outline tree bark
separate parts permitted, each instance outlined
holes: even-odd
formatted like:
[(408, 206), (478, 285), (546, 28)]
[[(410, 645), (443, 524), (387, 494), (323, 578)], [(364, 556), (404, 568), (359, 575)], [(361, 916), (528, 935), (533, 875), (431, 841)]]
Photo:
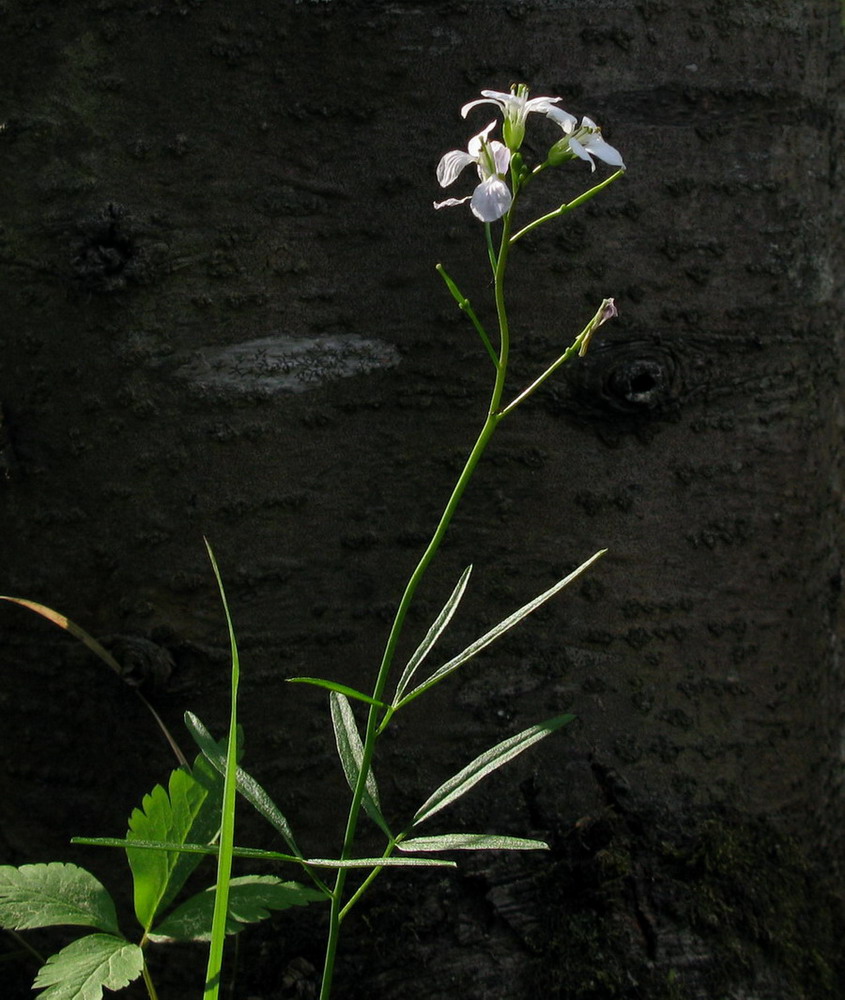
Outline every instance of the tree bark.
[[(242, 648), (246, 766), (270, 789), (313, 854), (338, 851), (343, 787), (323, 695), (283, 683), (302, 673), (369, 687), (394, 607), (485, 414), (490, 362), (432, 268), (441, 260), (477, 308), (492, 316), (482, 229), (464, 208), (434, 212), (436, 162), (494, 116), (458, 117), (462, 103), (518, 80), (599, 122), (626, 159), (628, 175), (593, 203), (517, 245), (509, 281), (517, 390), (571, 340), (605, 296), (615, 296), (622, 316), (499, 431), (414, 608), (407, 651), (415, 647), (468, 561), (476, 568), (448, 642), (454, 652), (605, 545), (610, 554), (584, 579), (401, 718), (376, 768), (389, 812), (401, 819), (475, 753), (542, 718), (572, 710), (579, 720), (476, 790), (441, 827), (549, 837), (551, 856), (468, 856), (456, 876), (385, 876), (344, 930), (337, 996), (445, 998), (827, 998), (841, 995), (842, 730), (842, 338), (841, 7), (832, 0), (700, 2), (287, 3), (112, 0), (71, 5), (25, 0), (0, 5), (3, 183), (0, 488), (4, 542), (0, 590), (55, 606), (120, 653), (128, 685), (45, 622), (4, 606), (0, 861), (77, 860), (114, 885), (123, 875), (118, 859), (66, 844), (71, 835), (120, 835), (133, 805), (171, 766), (168, 749), (130, 687), (140, 687), (175, 731), (188, 708), (221, 734), (228, 714), (227, 641), (202, 536), (215, 546)], [(313, 996), (323, 919), (317, 912), (280, 918), (243, 939), (237, 996)], [(584, 163), (532, 193), (532, 208), (580, 193), (591, 177)], [(195, 989), (177, 955), (157, 960), (163, 990)], [(242, 842), (278, 846), (244, 811)]]

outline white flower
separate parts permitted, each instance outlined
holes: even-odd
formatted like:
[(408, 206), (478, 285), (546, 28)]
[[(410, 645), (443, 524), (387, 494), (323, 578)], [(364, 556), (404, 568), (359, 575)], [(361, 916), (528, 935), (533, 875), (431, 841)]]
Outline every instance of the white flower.
[(547, 116), (561, 126), (565, 137), (554, 144), (549, 153), (549, 160), (555, 165), (573, 157), (578, 157), (590, 163), (593, 171), (595, 170), (594, 156), (611, 165), (626, 169), (621, 155), (617, 149), (606, 142), (601, 135), (601, 129), (588, 117), (583, 117), (581, 125), (577, 127), (577, 120), (559, 109), (551, 107), (546, 111)]
[(497, 140), (489, 141), (487, 137), (495, 125), (495, 121), (469, 140), (467, 151), (455, 150), (446, 153), (441, 159), (437, 168), (437, 179), (444, 189), (455, 181), (464, 168), (472, 164), (476, 165), (480, 182), (471, 196), (460, 199), (451, 198), (434, 204), (435, 209), (462, 204), (469, 200), (472, 213), (483, 222), (493, 222), (506, 214), (512, 204), (512, 194), (504, 179), (510, 164), (510, 150)]
[(470, 102), (462, 107), (461, 114), (464, 119), (472, 108), (485, 104), (495, 104), (500, 108), (504, 116), (503, 137), (508, 148), (514, 151), (519, 150), (524, 137), (526, 116), (532, 112), (548, 113), (551, 109), (567, 115), (559, 109), (553, 109), (553, 105), (560, 101), (559, 97), (546, 97), (528, 98), (529, 88), (524, 84), (513, 84), (510, 94), (483, 89), (481, 99)]

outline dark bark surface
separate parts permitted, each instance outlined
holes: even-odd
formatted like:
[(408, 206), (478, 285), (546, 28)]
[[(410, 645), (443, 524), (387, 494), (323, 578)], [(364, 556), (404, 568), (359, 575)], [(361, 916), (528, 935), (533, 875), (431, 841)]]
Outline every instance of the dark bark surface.
[[(458, 118), (461, 103), (518, 79), (597, 120), (625, 156), (629, 175), (589, 206), (525, 242), (509, 273), (517, 388), (574, 336), (604, 296), (616, 296), (622, 314), (589, 351), (500, 429), (414, 609), (407, 646), (412, 649), (470, 560), (474, 579), (448, 642), (454, 652), (604, 545), (611, 551), (586, 578), (400, 719), (377, 768), (387, 811), (400, 819), (476, 752), (539, 719), (571, 709), (579, 721), (476, 790), (441, 827), (550, 837), (551, 856), (468, 856), (457, 875), (387, 876), (348, 926), (338, 969), (340, 997), (579, 998), (823, 998), (839, 996), (843, 682), (841, 658), (842, 412), (840, 9), (832, 1), (409, 3), (15, 0), (0, 4), (3, 300), (0, 445), (1, 591), (44, 601), (110, 643), (175, 731), (186, 708), (222, 733), (228, 696), (226, 632), (201, 536), (215, 545), (242, 647), (246, 764), (274, 793), (310, 852), (336, 852), (342, 824), (330, 801), (344, 792), (323, 696), (283, 682), (304, 673), (369, 687), (395, 604), (484, 416), (490, 365), (432, 268), (441, 259), (479, 308), (490, 309), (481, 229), (463, 208), (434, 213), (436, 160), (494, 117)], [(66, 845), (71, 834), (120, 835), (139, 796), (168, 773), (170, 754), (132, 690), (54, 628), (17, 608), (3, 607), (0, 861), (78, 860), (115, 886), (123, 871), (113, 857)], [(281, 917), (243, 940), (237, 997), (310, 997), (320, 956), (321, 916)], [(581, 190), (589, 175), (583, 163), (530, 195), (535, 210)], [(186, 987), (177, 961), (157, 965), (163, 996), (198, 995), (199, 974)], [(244, 813), (244, 842), (276, 847), (269, 833)], [(34, 971), (14, 964), (16, 997)]]

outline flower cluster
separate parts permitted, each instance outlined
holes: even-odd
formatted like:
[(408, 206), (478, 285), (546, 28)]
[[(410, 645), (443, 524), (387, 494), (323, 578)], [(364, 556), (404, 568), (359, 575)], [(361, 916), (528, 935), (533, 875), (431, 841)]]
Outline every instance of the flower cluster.
[(513, 193), (506, 180), (509, 169), (524, 140), (526, 118), (531, 113), (541, 113), (561, 127), (564, 136), (551, 147), (544, 166), (556, 166), (568, 160), (577, 158), (587, 161), (595, 171), (595, 158), (625, 170), (622, 154), (602, 138), (600, 127), (589, 118), (583, 117), (579, 126), (576, 117), (556, 106), (561, 101), (560, 97), (545, 97), (529, 98), (527, 85), (513, 85), (509, 94), (496, 91), (484, 90), (480, 99), (465, 104), (460, 112), (463, 118), (475, 107), (487, 104), (497, 106), (503, 115), (502, 142), (488, 138), (496, 123), (492, 122), (470, 139), (466, 150), (451, 150), (442, 157), (437, 168), (437, 180), (443, 188), (452, 184), (467, 166), (475, 164), (480, 181), (472, 194), (460, 199), (450, 198), (434, 204), (435, 209), (470, 202), (470, 208), (477, 218), (487, 223), (501, 219), (509, 210), (513, 201)]

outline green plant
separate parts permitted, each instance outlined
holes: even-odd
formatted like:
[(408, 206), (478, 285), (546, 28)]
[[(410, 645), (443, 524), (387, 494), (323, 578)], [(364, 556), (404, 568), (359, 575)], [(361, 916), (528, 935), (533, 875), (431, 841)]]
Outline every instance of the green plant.
[[(621, 176), (625, 169), (619, 152), (605, 142), (598, 127), (586, 117), (580, 122), (557, 106), (560, 98), (528, 98), (528, 88), (519, 84), (508, 94), (488, 90), (461, 110), (464, 117), (477, 105), (492, 104), (503, 114), (503, 142), (489, 138), (496, 121), (471, 138), (466, 149), (445, 153), (436, 171), (441, 187), (451, 186), (466, 166), (474, 166), (480, 179), (471, 196), (440, 202), (435, 209), (467, 203), (483, 225), (492, 278), (497, 336), (491, 337), (470, 302), (440, 264), (436, 267), (454, 299), (471, 322), (493, 366), (493, 382), (485, 419), (431, 538), (401, 596), (370, 694), (327, 679), (301, 676), (289, 680), (327, 689), (337, 751), (351, 792), (341, 850), (337, 859), (310, 858), (300, 850), (289, 823), (266, 792), (236, 761), (237, 695), (240, 668), (236, 638), (216, 560), (208, 549), (224, 606), (231, 648), (232, 684), (229, 736), (224, 745), (216, 743), (202, 722), (189, 712), (185, 723), (202, 753), (192, 772), (183, 767), (173, 773), (169, 797), (162, 789), (144, 800), (144, 811), (134, 813), (126, 839), (77, 838), (75, 842), (120, 847), (127, 851), (135, 884), (136, 914), (144, 932), (139, 946), (117, 936), (111, 914), (105, 919), (100, 886), (95, 893), (102, 906), (93, 925), (109, 935), (116, 968), (105, 973), (102, 962), (107, 946), (100, 935), (89, 935), (48, 961), (35, 980), (47, 1000), (98, 1000), (103, 987), (143, 974), (151, 999), (156, 996), (142, 957), (147, 942), (202, 928), (199, 936), (211, 940), (204, 995), (209, 1000), (218, 997), (224, 937), (258, 908), (274, 908), (320, 899), (329, 904), (329, 923), (320, 999), (329, 1000), (341, 924), (385, 866), (455, 866), (428, 855), (463, 850), (546, 850), (545, 842), (483, 833), (420, 834), (418, 829), (500, 767), (571, 720), (570, 714), (557, 716), (497, 743), (432, 792), (410, 819), (397, 828), (385, 817), (373, 768), (378, 742), (396, 715), (557, 594), (604, 554), (598, 551), (560, 581), (509, 615), (455, 656), (423, 675), (423, 666), (454, 615), (468, 585), (472, 567), (465, 569), (447, 601), (390, 688), (396, 653), (417, 588), (440, 547), (467, 486), (496, 429), (565, 362), (584, 353), (597, 329), (617, 314), (613, 298), (603, 300), (580, 334), (526, 387), (506, 400), (511, 335), (505, 300), (505, 278), (511, 249), (529, 233), (584, 204)], [(513, 230), (522, 191), (544, 172), (580, 158), (595, 167), (594, 156), (620, 169), (576, 198)], [(35, 926), (36, 886), (49, 886), (60, 875), (54, 865), (3, 870), (9, 886), (17, 886), (16, 902), (0, 885), (0, 922), (7, 927)], [(235, 792), (239, 792), (275, 829), (288, 849), (285, 853), (238, 848), (234, 843)], [(311, 887), (287, 883), (231, 879), (232, 857), (249, 857), (291, 863), (311, 882)], [(217, 856), (216, 892), (196, 895), (160, 922), (160, 918), (202, 853)], [(563, 131), (542, 162), (531, 168), (521, 154), (527, 116), (533, 113), (545, 115)], [(385, 837), (383, 852), (376, 857), (356, 857), (355, 847), (362, 810)], [(82, 630), (45, 606), (7, 597), (30, 607), (78, 636), (113, 668), (104, 650)], [(215, 819), (201, 828), (194, 823), (187, 798), (175, 792), (185, 784), (208, 791), (198, 813)], [(88, 965), (100, 961), (87, 986), (76, 987), (73, 970), (81, 967), (83, 951)], [(365, 873), (358, 885), (348, 889), (350, 871)], [(353, 707), (357, 703), (366, 713), (362, 733)], [(90, 886), (91, 875), (66, 873), (71, 876)], [(492, 226), (500, 224), (496, 243)]]

